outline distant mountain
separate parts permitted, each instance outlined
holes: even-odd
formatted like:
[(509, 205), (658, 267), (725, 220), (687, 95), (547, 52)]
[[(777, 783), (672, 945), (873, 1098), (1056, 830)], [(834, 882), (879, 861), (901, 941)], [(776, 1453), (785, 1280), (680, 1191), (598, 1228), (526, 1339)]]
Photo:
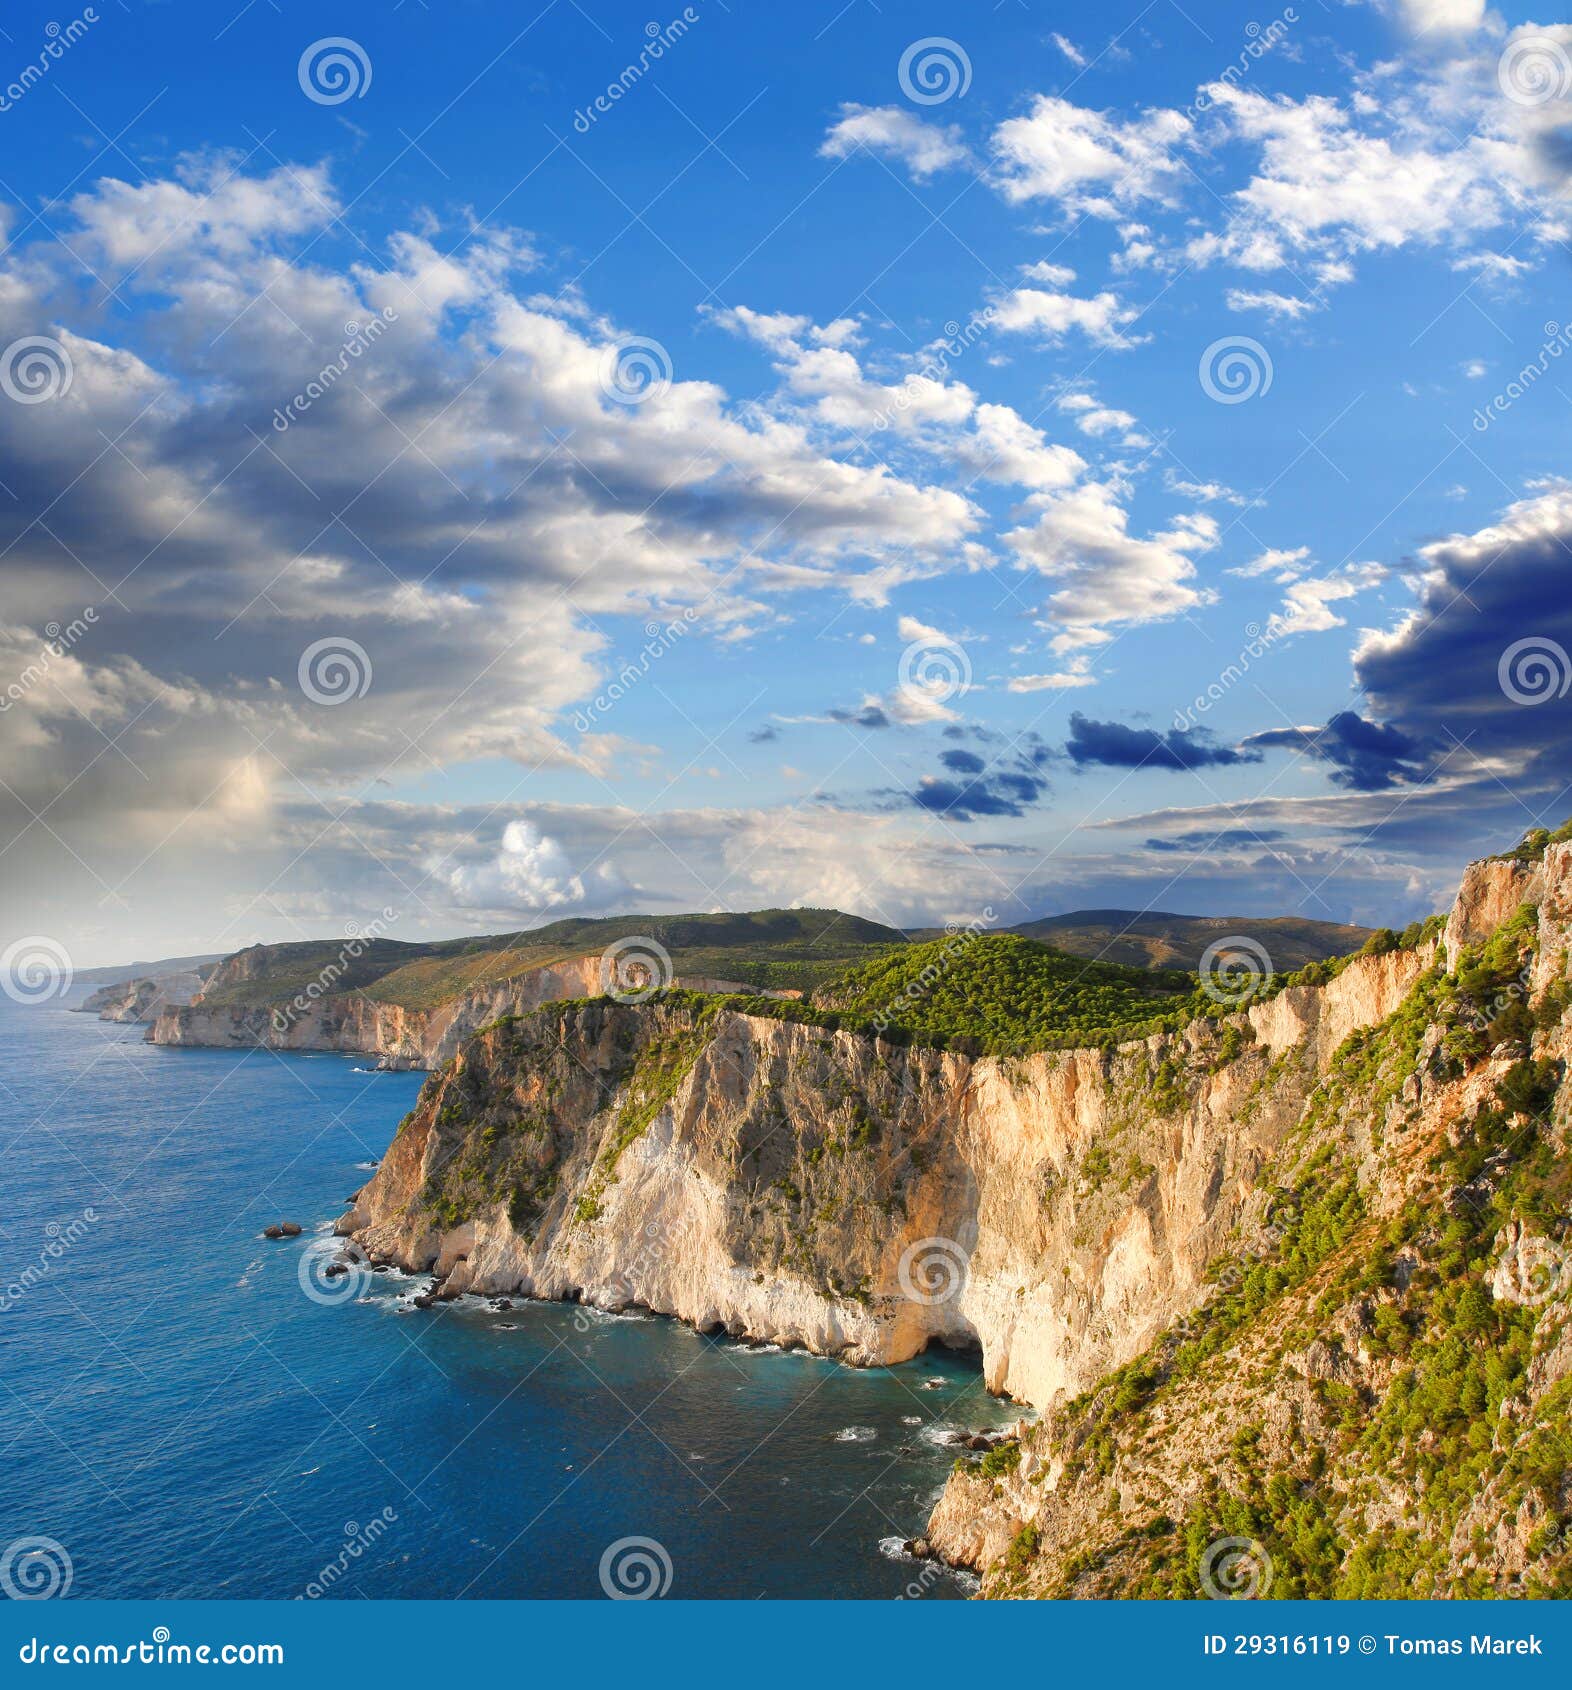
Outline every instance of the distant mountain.
[(168, 958), (156, 961), (138, 961), (116, 966), (73, 971), (74, 983), (82, 985), (106, 985), (126, 983), (135, 980), (156, 980), (180, 974), (204, 971), (222, 960), (227, 953), (212, 953), (203, 955)]
[(1370, 936), (1371, 928), (1293, 917), (1199, 917), (1156, 911), (1093, 909), (1046, 917), (1016, 925), (1011, 930), (1077, 956), (1135, 967), (1196, 970), (1207, 947), (1216, 940), (1239, 937), (1252, 939), (1265, 948), (1276, 973), (1289, 973), (1308, 963), (1357, 951)]

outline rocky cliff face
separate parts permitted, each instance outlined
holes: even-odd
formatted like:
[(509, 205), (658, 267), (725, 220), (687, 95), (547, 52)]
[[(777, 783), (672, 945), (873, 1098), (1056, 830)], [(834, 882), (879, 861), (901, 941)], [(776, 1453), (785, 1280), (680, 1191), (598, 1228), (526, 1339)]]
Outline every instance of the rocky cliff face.
[[(338, 1224), (374, 1258), (436, 1274), (443, 1297), (481, 1290), (647, 1307), (694, 1323), (868, 1363), (898, 1362), (933, 1342), (978, 1346), (988, 1387), (1043, 1409), (1041, 1425), (954, 1476), (927, 1530), (936, 1553), (984, 1573), (987, 1594), (1203, 1594), (1206, 1580), (1249, 1581), (1258, 1551), (1274, 1595), (1566, 1592), (1572, 1490), (1565, 1459), (1572, 1366), (1567, 1097), (1572, 844), (1536, 863), (1488, 862), (1469, 869), (1444, 944), (1357, 958), (1325, 986), (1289, 988), (1245, 1013), (1117, 1047), (979, 1060), (732, 1010), (680, 992), (645, 1006), (574, 1002), (489, 1026), (431, 1077), (378, 1172)], [(1227, 1566), (1201, 1564), (1221, 1541)]]
[(1206, 1269), (1235, 1228), (1266, 1205), (1261, 1176), (1346, 1032), (1391, 1014), (1428, 963), (1428, 951), (1358, 959), (1327, 987), (1294, 989), (1246, 1014), (1119, 1047), (980, 1061), (736, 1012), (688, 998), (640, 1008), (598, 1003), (497, 1026), (472, 1041), (427, 1086), (378, 1173), (340, 1225), (375, 1256), (439, 1274), (449, 1295), (471, 1290), (579, 1297), (611, 1308), (636, 1303), (686, 1320), (870, 1363), (904, 1360), (932, 1341), (980, 1346), (988, 1388), (1043, 1406), (1129, 1358), (1204, 1294)]
[[(1561, 845), (1536, 864), (1488, 861), (1470, 868), (1447, 926), (1447, 967), (1427, 971), (1395, 1014), (1377, 1014), (1388, 999), (1345, 1004), (1354, 1036), (1329, 1060), (1261, 1174), (1275, 1200), (1216, 1242), (1205, 1286), (1153, 1342), (1128, 1347), (1123, 1368), (1105, 1368), (1080, 1398), (1058, 1397), (1014, 1448), (983, 1463), (960, 1463), (927, 1528), (936, 1554), (984, 1573), (987, 1596), (1353, 1596), (1572, 1595), (1572, 1478), (1567, 1457), (1572, 1388), (1572, 1185), (1568, 949), (1572, 931), (1572, 846)], [(1288, 1036), (1302, 1006), (1280, 1000), (1262, 1011), (1260, 1031)], [(1310, 1043), (1322, 1049), (1341, 1027), (1324, 1009)]]
[[(451, 1059), (470, 1035), (500, 1018), (525, 1014), (547, 1003), (597, 995), (603, 991), (600, 956), (586, 956), (532, 969), (509, 979), (489, 983), (429, 1009), (379, 1001), (360, 992), (319, 991), (308, 986), (294, 997), (275, 1002), (238, 1004), (211, 1000), (226, 989), (247, 984), (256, 965), (254, 951), (243, 951), (225, 960), (193, 1002), (169, 1006), (153, 1016), (148, 1041), (160, 1045), (261, 1047), (299, 1051), (333, 1051), (370, 1056), (389, 1068), (434, 1069)], [(699, 991), (747, 991), (737, 981), (678, 980), (675, 984)]]
[(96, 1013), (101, 1020), (129, 1024), (152, 1024), (166, 1007), (187, 1004), (202, 988), (203, 976), (194, 971), (151, 978), (141, 978), (104, 986), (90, 994), (76, 1009), (82, 1013)]

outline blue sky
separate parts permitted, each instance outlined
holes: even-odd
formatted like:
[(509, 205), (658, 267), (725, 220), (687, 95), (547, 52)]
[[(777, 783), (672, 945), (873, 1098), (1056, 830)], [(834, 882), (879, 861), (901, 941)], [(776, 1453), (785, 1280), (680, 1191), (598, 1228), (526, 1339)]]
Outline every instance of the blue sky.
[(1436, 906), (1464, 860), (1570, 811), (1565, 339), (1572, 30), (1523, 10), (1453, 0), (1263, 7), (891, 6), (364, 6), (103, 4), (75, 14), (24, 8), (5, 20), (0, 445), (0, 820), (6, 933), (51, 935), (85, 966), (123, 954), (335, 933), (348, 918), (411, 937), (621, 909), (835, 905), (901, 923), (1112, 905), (1398, 921)]

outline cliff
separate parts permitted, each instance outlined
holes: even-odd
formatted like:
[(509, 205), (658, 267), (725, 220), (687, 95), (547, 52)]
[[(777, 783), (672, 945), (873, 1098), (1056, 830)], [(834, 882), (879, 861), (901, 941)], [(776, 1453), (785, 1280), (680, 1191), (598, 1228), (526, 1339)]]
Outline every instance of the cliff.
[[(257, 964), (250, 950), (227, 959), (192, 1003), (167, 1005), (155, 1015), (148, 1042), (173, 1046), (262, 1047), (298, 1051), (334, 1051), (365, 1055), (390, 1068), (432, 1069), (448, 1061), (474, 1032), (502, 1018), (525, 1014), (547, 1003), (593, 995), (601, 991), (601, 957), (587, 956), (530, 968), (507, 979), (488, 981), (427, 1008), (383, 1000), (355, 990), (314, 990), (310, 985), (281, 1002), (233, 1002), (234, 989), (247, 981)], [(702, 978), (677, 984), (708, 991), (749, 990), (735, 982)]]
[(1520, 1593), (1564, 1584), (1572, 1490), (1563, 1459), (1572, 1339), (1565, 1323), (1568, 1173), (1565, 1095), (1572, 845), (1552, 845), (1541, 861), (1474, 864), (1438, 943), (1356, 957), (1324, 984), (1291, 986), (1239, 1013), (1122, 1045), (982, 1059), (764, 1015), (678, 991), (649, 1004), (561, 1002), (484, 1027), (430, 1078), (377, 1173), (338, 1224), (375, 1259), (435, 1274), (439, 1297), (494, 1291), (648, 1308), (697, 1324), (869, 1364), (899, 1362), (934, 1342), (978, 1347), (987, 1387), (1041, 1408), (1042, 1424), (956, 1472), (927, 1529), (935, 1553), (984, 1573), (987, 1595), (1202, 1594), (1207, 1578), (1248, 1581), (1258, 1551), (1277, 1594), (1401, 1594), (1412, 1586)]
[[(1569, 1100), (1568, 948), (1572, 925), (1572, 845), (1552, 845), (1540, 862), (1494, 860), (1470, 867), (1446, 927), (1446, 966), (1426, 970), (1395, 1012), (1350, 1028), (1261, 1178), (1272, 1199), (1219, 1242), (1195, 1305), (1082, 1391), (1047, 1402), (1044, 1420), (1001, 1454), (959, 1464), (926, 1530), (935, 1554), (983, 1573), (985, 1596), (1565, 1596), (1572, 1593), (1572, 1479), (1567, 1460), (1572, 1374)], [(1304, 1006), (1278, 1001), (1285, 1036)], [(1336, 1029), (1321, 1015), (1321, 1045)]]
[(1359, 958), (1324, 988), (1294, 988), (1242, 1015), (1118, 1047), (981, 1060), (757, 1016), (677, 993), (652, 1006), (583, 1003), (487, 1028), (429, 1081), (378, 1172), (341, 1223), (375, 1257), (438, 1273), (448, 1295), (470, 1290), (581, 1298), (611, 1308), (637, 1303), (686, 1320), (866, 1363), (902, 1361), (933, 1341), (979, 1346), (989, 1389), (1043, 1405), (1129, 1357), (1202, 1295), (1206, 1265), (1264, 1197), (1260, 1180), (1334, 1047), (1351, 1029), (1390, 1014), (1427, 965), (1428, 951)]
[(103, 986), (91, 993), (75, 1010), (82, 1013), (95, 1013), (103, 1021), (132, 1024), (154, 1023), (165, 1008), (187, 1004), (203, 987), (203, 975), (195, 970), (157, 977), (137, 978)]

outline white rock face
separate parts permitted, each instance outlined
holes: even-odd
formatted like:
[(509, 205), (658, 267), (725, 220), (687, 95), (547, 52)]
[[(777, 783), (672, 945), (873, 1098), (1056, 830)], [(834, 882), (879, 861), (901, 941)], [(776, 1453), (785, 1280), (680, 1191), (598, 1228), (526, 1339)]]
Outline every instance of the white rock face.
[[(686, 1320), (862, 1362), (899, 1362), (934, 1341), (980, 1345), (988, 1388), (1042, 1406), (1128, 1359), (1200, 1298), (1208, 1265), (1236, 1226), (1265, 1207), (1256, 1179), (1336, 1044), (1352, 1029), (1392, 1013), (1428, 958), (1409, 953), (1357, 960), (1327, 988), (1299, 989), (1251, 1014), (1261, 1040), (1221, 1063), (1216, 1023), (1123, 1046), (996, 1060), (896, 1047), (853, 1034), (722, 1012), (696, 1034), (691, 1011), (599, 1005), (566, 1012), (548, 1035), (507, 1030), (472, 1041), (448, 1075), (437, 1076), (342, 1226), (376, 1255), (445, 1275), (445, 1289), (577, 1297), (612, 1309), (636, 1303)], [(520, 1226), (485, 1181), (453, 1175), (486, 1157), (480, 1134), (542, 1108), (550, 1121), (551, 1196)], [(652, 1038), (695, 1038), (694, 1058), (672, 1095), (619, 1155), (613, 1155), (638, 1053)], [(1165, 1063), (1180, 1077), (1154, 1107), (1154, 1077)], [(871, 1142), (853, 1145), (856, 1112), (878, 1127)], [(465, 1223), (455, 1229), (441, 1199), (451, 1196)]]

